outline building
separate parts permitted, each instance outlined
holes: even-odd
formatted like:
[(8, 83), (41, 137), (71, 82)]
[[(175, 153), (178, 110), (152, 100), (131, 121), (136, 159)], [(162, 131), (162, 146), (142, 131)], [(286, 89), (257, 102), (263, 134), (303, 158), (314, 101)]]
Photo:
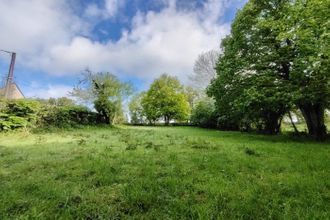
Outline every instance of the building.
[[(21, 99), (25, 98), (22, 92), (19, 88), (16, 83), (11, 83), (9, 89), (8, 95), (7, 98), (10, 99)], [(6, 88), (4, 87), (5, 88), (0, 88), (0, 97), (5, 97), (5, 92)]]

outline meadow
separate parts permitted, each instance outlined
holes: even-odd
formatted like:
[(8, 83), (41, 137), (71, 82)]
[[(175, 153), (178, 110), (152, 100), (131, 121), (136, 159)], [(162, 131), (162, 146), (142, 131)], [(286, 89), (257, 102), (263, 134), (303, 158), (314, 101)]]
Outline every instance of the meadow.
[(25, 131), (0, 133), (0, 219), (164, 219), (330, 219), (330, 149), (329, 141), (321, 143), (288, 135), (268, 136), (235, 132), (229, 132), (188, 127), (146, 127), (119, 126), (115, 127), (87, 127), (79, 129), (54, 130), (29, 132)]

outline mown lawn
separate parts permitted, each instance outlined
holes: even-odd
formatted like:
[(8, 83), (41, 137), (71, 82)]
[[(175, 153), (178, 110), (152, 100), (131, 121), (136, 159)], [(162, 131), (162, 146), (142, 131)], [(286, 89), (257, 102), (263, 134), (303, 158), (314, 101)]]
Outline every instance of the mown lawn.
[(88, 128), (73, 130), (32, 133), (25, 132), (0, 134), (0, 219), (18, 218), (23, 219), (35, 218), (40, 219), (181, 219), (231, 219), (235, 218), (248, 219), (330, 219), (330, 144), (296, 139), (285, 136), (270, 137), (266, 136), (183, 127), (132, 127), (124, 126), (115, 128)]

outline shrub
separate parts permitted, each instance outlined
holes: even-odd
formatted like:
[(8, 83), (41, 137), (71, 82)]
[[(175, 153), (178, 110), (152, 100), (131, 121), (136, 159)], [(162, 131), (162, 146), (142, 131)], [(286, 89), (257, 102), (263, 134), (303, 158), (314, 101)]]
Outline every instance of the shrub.
[(101, 122), (101, 118), (99, 114), (91, 111), (86, 107), (75, 105), (63, 98), (46, 101), (47, 100), (30, 100), (26, 99), (18, 100), (0, 100), (0, 130), (10, 130), (23, 127), (57, 127), (61, 128), (68, 127), (74, 127), (80, 125), (94, 125)]
[(216, 127), (217, 121), (214, 109), (214, 105), (213, 101), (209, 99), (204, 99), (206, 100), (200, 100), (194, 107), (192, 111), (191, 119), (191, 123), (194, 125), (202, 127), (207, 127), (212, 128)]
[(10, 130), (18, 128), (26, 127), (29, 123), (28, 122), (25, 118), (17, 116), (11, 116), (8, 114), (4, 113), (0, 113), (0, 130)]
[(0, 129), (3, 130), (10, 130), (18, 128), (27, 127), (31, 127), (35, 126), (37, 119), (37, 115), (39, 111), (40, 107), (40, 103), (36, 101), (32, 100), (28, 100), (22, 99), (20, 100), (12, 100), (8, 101), (4, 100), (1, 101), (0, 114)]
[(72, 105), (73, 106), (59, 106), (45, 105), (42, 110), (40, 114), (39, 122), (39, 126), (44, 127), (44, 126), (65, 127), (69, 127), (81, 125), (88, 125), (95, 124), (99, 121), (98, 118), (98, 114), (89, 110), (85, 107)]

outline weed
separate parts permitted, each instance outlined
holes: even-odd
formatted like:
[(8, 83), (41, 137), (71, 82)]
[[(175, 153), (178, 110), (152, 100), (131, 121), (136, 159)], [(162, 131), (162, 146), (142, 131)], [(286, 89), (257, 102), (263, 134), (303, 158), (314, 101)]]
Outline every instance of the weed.
[(45, 136), (37, 136), (36, 139), (36, 144), (43, 144), (47, 142), (47, 140)]
[(86, 145), (87, 142), (86, 139), (79, 139), (78, 141), (78, 145), (81, 146)]
[(145, 148), (148, 149), (155, 147), (154, 146), (153, 142), (150, 141), (145, 143)]
[(259, 156), (259, 155), (255, 150), (248, 147), (246, 147), (244, 151), (245, 153), (246, 154), (250, 156)]
[(215, 148), (211, 142), (201, 139), (189, 139), (188, 138), (187, 143), (191, 148), (196, 149), (215, 149)]
[(137, 147), (136, 143), (128, 143), (126, 149), (127, 150), (136, 150), (137, 148)]

